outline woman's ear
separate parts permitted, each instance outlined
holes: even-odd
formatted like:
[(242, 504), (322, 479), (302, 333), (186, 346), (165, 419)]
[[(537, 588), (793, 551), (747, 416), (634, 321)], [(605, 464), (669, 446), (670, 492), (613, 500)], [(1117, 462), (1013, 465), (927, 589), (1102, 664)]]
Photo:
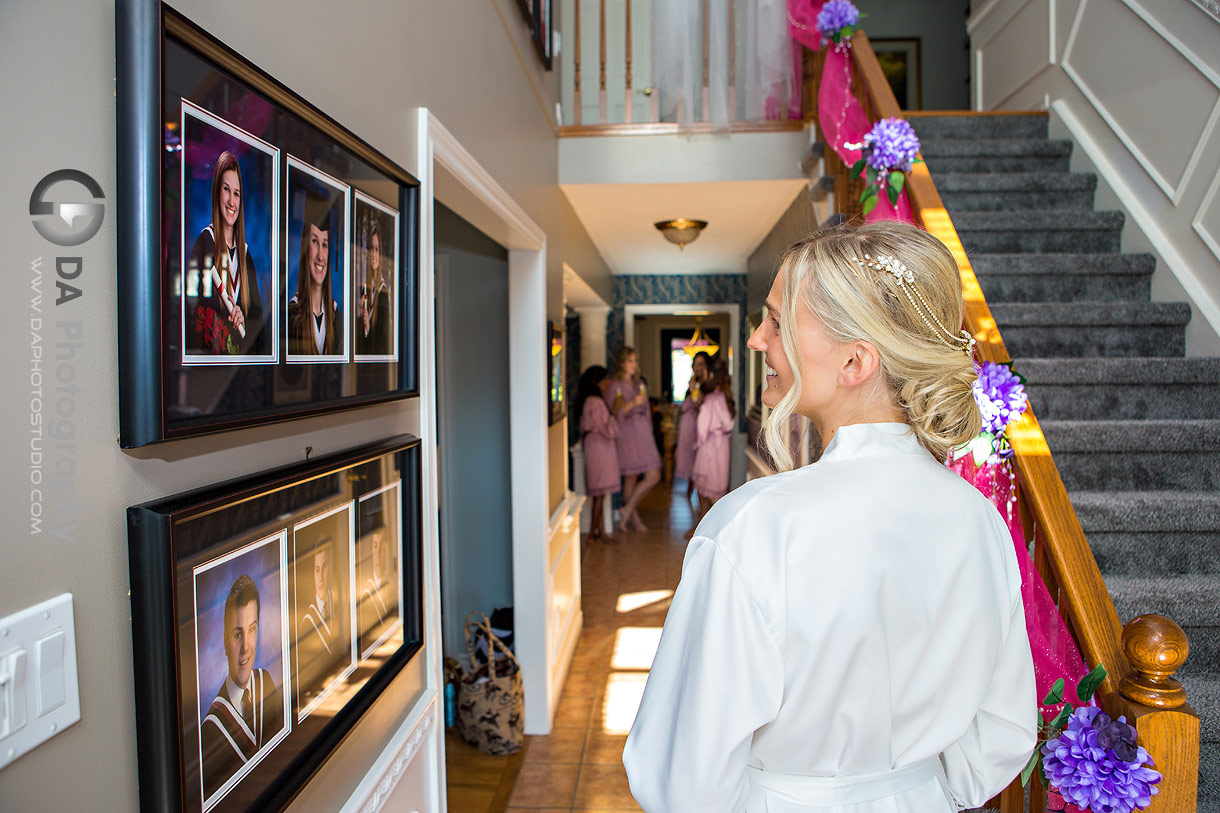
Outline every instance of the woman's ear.
[(840, 380), (842, 385), (849, 388), (855, 387), (870, 381), (880, 370), (880, 361), (879, 354), (875, 346), (870, 342), (858, 340), (843, 346), (847, 352), (847, 357), (840, 371)]

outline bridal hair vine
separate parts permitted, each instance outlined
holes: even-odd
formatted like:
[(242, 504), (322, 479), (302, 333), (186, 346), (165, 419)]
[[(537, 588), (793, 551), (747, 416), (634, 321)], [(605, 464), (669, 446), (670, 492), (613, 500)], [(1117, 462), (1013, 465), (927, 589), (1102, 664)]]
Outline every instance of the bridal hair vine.
[(964, 330), (954, 333), (944, 326), (914, 283), (914, 276), (904, 263), (891, 256), (880, 255), (873, 259), (867, 252), (862, 260), (853, 255), (851, 259), (861, 268), (868, 268), (889, 274), (932, 333), (941, 343), (953, 350), (963, 352), (968, 356), (972, 356), (976, 341), (970, 333)]

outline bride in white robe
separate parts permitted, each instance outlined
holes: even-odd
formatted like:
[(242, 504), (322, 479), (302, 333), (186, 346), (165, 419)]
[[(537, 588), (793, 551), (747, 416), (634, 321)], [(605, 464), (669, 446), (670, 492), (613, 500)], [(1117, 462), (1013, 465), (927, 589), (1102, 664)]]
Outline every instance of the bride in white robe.
[[(972, 419), (968, 336), (928, 328), (931, 323), (960, 324), (962, 307), (955, 266), (945, 247), (912, 227), (891, 223), (814, 235), (787, 254), (767, 302), (769, 316), (750, 341), (772, 368), (764, 398), (784, 427), (792, 410), (808, 416), (828, 444), (818, 463), (751, 482), (724, 497), (704, 518), (691, 541), (646, 689), (623, 756), (633, 794), (648, 813), (747, 811), (751, 813), (937, 813), (978, 806), (1004, 788), (1021, 770), (1035, 746), (1036, 696), (1016, 562), (1004, 522), (989, 501), (932, 457), (977, 431), (977, 412)], [(865, 253), (901, 257), (930, 313), (912, 307), (892, 273), (847, 261)], [(945, 361), (936, 386), (907, 388), (902, 361), (911, 356)], [(844, 283), (864, 291), (853, 308), (826, 307), (827, 299), (846, 299)], [(770, 432), (769, 444), (782, 468), (790, 468), (779, 432)]]

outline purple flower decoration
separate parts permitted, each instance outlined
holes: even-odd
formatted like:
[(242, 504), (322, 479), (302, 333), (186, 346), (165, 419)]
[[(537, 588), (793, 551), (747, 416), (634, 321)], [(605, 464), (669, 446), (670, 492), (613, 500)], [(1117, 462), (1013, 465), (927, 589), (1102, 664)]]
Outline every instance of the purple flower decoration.
[(838, 43), (841, 29), (859, 24), (860, 12), (850, 0), (828, 0), (817, 15), (816, 26), (823, 39), (824, 43), (829, 40)]
[[(1144, 747), (1136, 747), (1133, 760), (1118, 758), (1113, 749), (1102, 744), (1103, 739), (1110, 740), (1110, 734), (1124, 740), (1126, 732), (1111, 732), (1115, 725), (1126, 725), (1124, 716), (1112, 721), (1097, 707), (1081, 707), (1069, 717), (1066, 727), (1057, 738), (1049, 741), (1042, 747), (1043, 765), (1048, 781), (1068, 802), (1097, 813), (1127, 813), (1147, 807), (1158, 790), (1153, 786), (1161, 780), (1161, 774), (1151, 768), (1152, 761)], [(1099, 715), (1105, 717), (1100, 730), (1093, 723)]]
[(879, 120), (864, 138), (867, 164), (884, 177), (891, 171), (909, 172), (912, 164), (920, 150), (920, 142), (913, 129), (906, 120), (898, 118), (887, 118)]
[(988, 361), (977, 367), (978, 375), (972, 387), (973, 394), (983, 419), (983, 432), (999, 435), (1011, 421), (1015, 420), (1027, 408), (1028, 400), (1024, 390), (1023, 380), (1013, 372), (1009, 366)]

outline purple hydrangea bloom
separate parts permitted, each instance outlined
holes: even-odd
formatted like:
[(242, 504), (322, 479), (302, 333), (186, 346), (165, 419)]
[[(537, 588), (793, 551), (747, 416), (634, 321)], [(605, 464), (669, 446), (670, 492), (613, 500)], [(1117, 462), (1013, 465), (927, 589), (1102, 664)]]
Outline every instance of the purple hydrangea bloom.
[(859, 12), (855, 5), (849, 0), (829, 0), (823, 6), (816, 18), (816, 27), (824, 40), (828, 40), (842, 28), (847, 26), (859, 24)]
[(1021, 379), (1013, 373), (1009, 366), (988, 361), (977, 367), (978, 375), (972, 386), (973, 394), (983, 419), (982, 431), (997, 435), (1003, 432), (1009, 422), (1016, 419), (1026, 409), (1028, 401)]
[[(1081, 707), (1073, 713), (1058, 738), (1049, 741), (1042, 747), (1043, 765), (1048, 781), (1068, 802), (1097, 813), (1127, 813), (1147, 807), (1158, 790), (1153, 786), (1161, 780), (1161, 774), (1151, 768), (1152, 761), (1144, 747), (1137, 747), (1133, 761), (1125, 761), (1117, 757), (1112, 750), (1101, 745), (1098, 729), (1093, 726), (1094, 718), (1102, 711), (1095, 707)], [(1119, 717), (1119, 723), (1125, 723), (1125, 718)]]
[(867, 160), (868, 165), (880, 173), (886, 173), (893, 170), (908, 172), (920, 149), (920, 142), (913, 129), (906, 120), (898, 118), (885, 118), (878, 121), (864, 138), (866, 144)]

